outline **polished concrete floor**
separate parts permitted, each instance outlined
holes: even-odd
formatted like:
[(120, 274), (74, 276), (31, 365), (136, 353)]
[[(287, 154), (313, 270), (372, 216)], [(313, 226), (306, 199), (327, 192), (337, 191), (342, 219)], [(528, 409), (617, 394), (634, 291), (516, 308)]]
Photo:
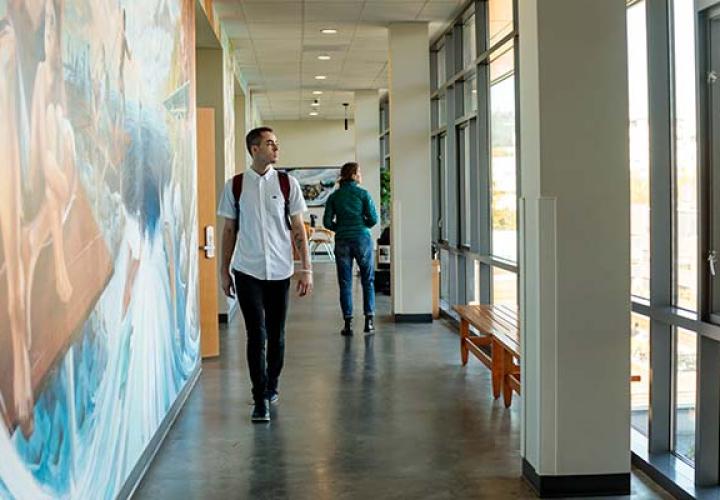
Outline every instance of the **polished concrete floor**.
[[(271, 424), (251, 424), (250, 390), (245, 359), (243, 323), (239, 314), (222, 333), (222, 357), (203, 362), (203, 373), (136, 494), (136, 498), (161, 499), (209, 498), (266, 499), (371, 499), (536, 498), (521, 479), (519, 401), (509, 411), (491, 397), (489, 371), (473, 359), (465, 369), (459, 365), (458, 340), (451, 325), (443, 321), (422, 325), (395, 324), (389, 320), (389, 298), (378, 295), (378, 330), (376, 336), (344, 338), (339, 335), (340, 318), (333, 266), (316, 265), (316, 292), (311, 298), (293, 298), (287, 328), (286, 362), (280, 385), (280, 404), (272, 409)], [(670, 498), (640, 473), (632, 474), (633, 498)], [(356, 289), (356, 306), (362, 303)]]

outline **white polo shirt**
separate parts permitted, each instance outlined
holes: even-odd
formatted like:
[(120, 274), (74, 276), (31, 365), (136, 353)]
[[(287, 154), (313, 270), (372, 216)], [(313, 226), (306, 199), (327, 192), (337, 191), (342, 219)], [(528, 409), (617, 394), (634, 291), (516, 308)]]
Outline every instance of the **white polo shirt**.
[[(244, 173), (240, 205), (239, 228), (231, 268), (261, 280), (282, 280), (291, 277), (294, 271), (291, 234), (286, 225), (284, 208), (285, 202), (280, 185), (277, 171), (272, 166), (262, 177), (251, 169)], [(236, 217), (235, 204), (231, 179), (226, 182), (218, 208), (218, 215), (234, 221)], [(291, 216), (307, 211), (307, 209), (298, 181), (289, 175), (290, 186), (289, 209)]]

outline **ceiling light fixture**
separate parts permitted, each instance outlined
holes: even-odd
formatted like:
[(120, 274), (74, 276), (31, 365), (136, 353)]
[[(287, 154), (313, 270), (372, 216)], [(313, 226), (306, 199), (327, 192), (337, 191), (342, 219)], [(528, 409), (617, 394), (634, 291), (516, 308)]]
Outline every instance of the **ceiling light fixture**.
[(321, 60), (326, 61), (331, 59), (331, 56), (327, 55), (320, 55), (316, 58), (319, 60)]
[(316, 75), (314, 78), (317, 80), (324, 80), (328, 77), (324, 75)]
[(317, 111), (313, 111), (309, 113), (309, 116), (318, 116), (319, 113)]
[(327, 28), (325, 29), (321, 29), (321, 33), (324, 34), (336, 34), (338, 33), (337, 29)]
[(320, 106), (320, 104), (318, 100), (316, 98), (311, 104), (311, 106), (316, 107)]
[(314, 95), (322, 95), (323, 93), (322, 91), (316, 90), (311, 93)]

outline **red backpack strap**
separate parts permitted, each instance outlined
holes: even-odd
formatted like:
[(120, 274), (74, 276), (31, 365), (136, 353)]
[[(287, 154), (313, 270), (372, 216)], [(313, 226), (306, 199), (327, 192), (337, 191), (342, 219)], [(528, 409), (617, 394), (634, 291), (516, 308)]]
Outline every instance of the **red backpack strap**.
[(236, 222), (236, 227), (239, 227), (239, 203), (243, 185), (243, 173), (233, 176), (232, 185), (232, 190), (235, 202)]
[(279, 180), (280, 186), (283, 196), (285, 200), (285, 203), (289, 205), (290, 191), (290, 186), (289, 175), (285, 172), (279, 172)]
[(290, 184), (289, 175), (285, 172), (278, 172), (278, 177), (280, 186), (285, 202), (285, 217), (288, 230), (292, 229), (289, 204), (290, 194)]

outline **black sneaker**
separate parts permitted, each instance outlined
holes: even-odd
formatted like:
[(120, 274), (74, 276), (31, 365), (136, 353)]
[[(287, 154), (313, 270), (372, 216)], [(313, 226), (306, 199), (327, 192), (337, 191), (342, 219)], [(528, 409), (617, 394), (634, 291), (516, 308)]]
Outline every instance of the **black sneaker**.
[(353, 335), (352, 324), (352, 317), (345, 318), (344, 328), (341, 331), (341, 335), (346, 336), (351, 336)]
[(369, 334), (374, 333), (375, 329), (374, 322), (374, 317), (371, 315), (369, 315), (365, 317), (365, 323), (364, 332)]
[(271, 405), (275, 405), (279, 403), (279, 394), (277, 390), (268, 390), (266, 394), (266, 399), (268, 400)]
[(269, 422), (270, 420), (269, 403), (265, 400), (260, 401), (255, 403), (251, 418), (252, 422)]

